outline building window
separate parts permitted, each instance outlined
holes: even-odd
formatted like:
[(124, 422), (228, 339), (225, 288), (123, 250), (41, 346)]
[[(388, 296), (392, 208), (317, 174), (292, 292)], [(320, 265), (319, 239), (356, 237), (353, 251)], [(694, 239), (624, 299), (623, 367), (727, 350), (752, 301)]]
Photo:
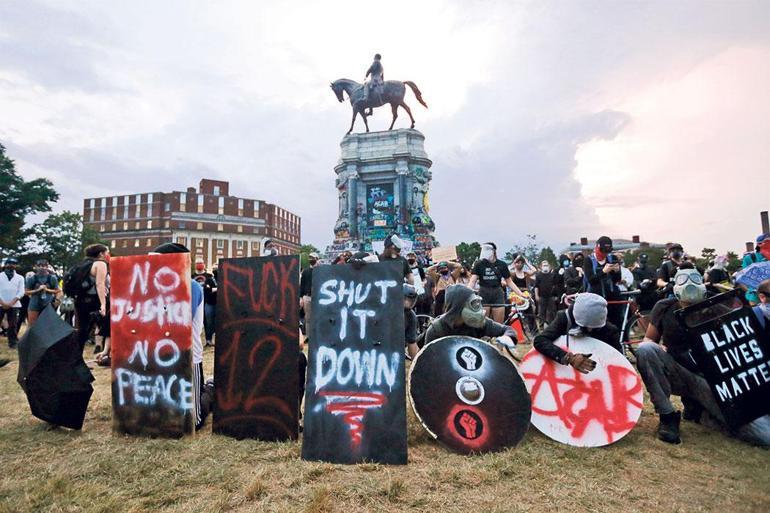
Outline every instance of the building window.
[(216, 241), (216, 245), (217, 249), (223, 249), (224, 247), (224, 240), (220, 239), (217, 239)]
[(141, 224), (138, 220), (135, 224), (135, 230), (140, 230), (141, 228)]
[(116, 228), (116, 223), (112, 223), (111, 227), (111, 231), (116, 231), (117, 227)]
[(202, 194), (198, 194), (197, 203), (198, 206), (197, 209), (198, 212), (201, 213), (203, 212), (204, 200), (204, 195)]
[(181, 237), (177, 237), (177, 243), (182, 245), (186, 246), (187, 242), (186, 237), (180, 236)]
[(169, 211), (171, 210), (171, 206), (170, 202), (166, 202), (164, 205), (164, 207), (165, 211)]
[(165, 222), (164, 220), (164, 228), (168, 228), (170, 227), (170, 223), (167, 219)]
[(148, 203), (152, 203), (154, 198), (153, 193), (149, 193), (147, 196), (148, 199), (147, 200)]
[(237, 227), (237, 231), (238, 233), (242, 233), (243, 231), (243, 227), (242, 225), (238, 225)]
[(185, 229), (186, 225), (186, 223), (184, 222), (179, 222), (178, 224), (178, 228), (183, 229)]
[(127, 242), (129, 242), (125, 239), (123, 239), (122, 242), (122, 247), (125, 248), (127, 247)]
[(214, 186), (213, 189), (213, 194), (217, 196), (221, 195), (220, 194), (220, 186)]
[(105, 226), (106, 225), (102, 224), (100, 226), (100, 231), (103, 232), (105, 231)]
[(141, 203), (141, 196), (142, 195), (138, 194), (136, 195), (135, 196), (135, 203), (137, 204)]
[(147, 207), (147, 217), (152, 217), (152, 204), (148, 204)]
[(198, 239), (195, 239), (195, 246), (198, 248), (202, 248), (204, 240), (200, 238), (196, 238)]
[(138, 248), (140, 244), (140, 243), (139, 239), (135, 239), (134, 243), (134, 247)]
[(128, 203), (126, 203), (124, 204), (123, 213), (123, 219), (127, 219), (129, 216), (129, 208)]
[(102, 206), (100, 210), (100, 214), (99, 219), (102, 220), (106, 220), (106, 207)]
[(218, 208), (224, 208), (225, 198), (223, 197), (219, 197), (218, 200)]
[(153, 221), (149, 220), (147, 222), (147, 229), (152, 229), (152, 222)]
[(238, 199), (238, 209), (241, 210), (244, 208), (244, 200), (242, 199)]
[(123, 229), (124, 231), (128, 230), (128, 224), (129, 223), (125, 222), (123, 224)]
[(140, 217), (140, 205), (138, 204), (136, 204), (135, 209), (135, 217)]
[(90, 211), (90, 220), (91, 222), (95, 221), (95, 210), (93, 209), (91, 210)]
[(89, 206), (92, 210), (95, 206), (95, 198), (94, 200), (93, 198), (89, 200)]
[(149, 247), (152, 245), (152, 239), (149, 239), (148, 237), (147, 241), (146, 246)]
[(223, 231), (223, 224), (221, 223), (220, 222), (217, 226), (217, 230), (219, 231)]
[(114, 197), (110, 197), (109, 200), (109, 206), (114, 207), (116, 203), (116, 198)]
[(197, 224), (197, 228), (198, 230), (202, 230), (203, 228), (203, 224), (202, 222), (198, 222)]
[(238, 250), (242, 250), (244, 247), (244, 242), (243, 240), (240, 240), (236, 241), (236, 246)]
[(116, 241), (114, 240), (113, 239), (110, 243), (110, 247), (114, 249), (116, 246)]

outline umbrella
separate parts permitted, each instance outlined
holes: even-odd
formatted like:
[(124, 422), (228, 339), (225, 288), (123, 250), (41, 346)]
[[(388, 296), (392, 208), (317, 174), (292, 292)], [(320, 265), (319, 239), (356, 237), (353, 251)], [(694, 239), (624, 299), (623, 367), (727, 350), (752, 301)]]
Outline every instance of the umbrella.
[(761, 282), (767, 279), (770, 279), (770, 261), (762, 261), (750, 265), (736, 274), (736, 282), (755, 290)]
[(19, 362), (18, 382), (25, 392), (33, 415), (52, 424), (81, 430), (89, 400), (94, 390), (90, 383), (95, 379), (84, 362), (73, 328), (61, 319), (52, 308), (46, 308), (32, 327), (27, 331), (18, 344)]

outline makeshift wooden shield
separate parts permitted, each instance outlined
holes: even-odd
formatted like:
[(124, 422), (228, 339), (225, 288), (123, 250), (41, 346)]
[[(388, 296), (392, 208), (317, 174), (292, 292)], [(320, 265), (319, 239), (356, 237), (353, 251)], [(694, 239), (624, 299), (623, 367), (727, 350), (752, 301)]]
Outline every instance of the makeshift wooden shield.
[(240, 438), (254, 438), (262, 440), (279, 440), (296, 439), (298, 434), (299, 392), (298, 361), (299, 356), (298, 277), (299, 259), (296, 255), (229, 259), (220, 260), (218, 277), (215, 356), (216, 402), (213, 415), (213, 432)]
[(570, 366), (558, 364), (533, 349), (524, 357), (519, 369), (532, 398), (532, 424), (545, 435), (562, 443), (582, 447), (597, 447), (614, 443), (631, 431), (638, 421), (643, 407), (643, 395), (641, 379), (625, 357), (609, 345), (590, 337), (569, 337), (569, 348), (566, 335), (554, 341), (556, 345), (573, 353), (591, 354), (591, 359), (597, 362), (596, 368), (588, 374), (582, 374)]
[(422, 349), (412, 363), (409, 376), (409, 395), (412, 407), (416, 415), (429, 434), (452, 450), (463, 454), (488, 452), (516, 446), (521, 440), (529, 427), (531, 411), (530, 397), (521, 378), (510, 360), (502, 355), (492, 346), (475, 338), (460, 336), (449, 336), (432, 341)]
[(393, 464), (407, 464), (404, 351), (403, 270), (400, 262), (366, 264), (358, 270), (352, 265), (322, 266), (315, 268), (313, 274), (312, 311), (302, 453), (303, 459), (342, 463), (375, 462)]
[(112, 398), (115, 430), (131, 434), (179, 437), (194, 430), (193, 408), (191, 279), (189, 254), (171, 254), (116, 257), (111, 260)]
[(678, 320), (687, 331), (692, 355), (710, 386), (716, 401), (727, 423), (734, 429), (770, 412), (770, 336), (761, 326), (754, 312), (743, 302), (737, 290), (716, 296), (676, 312)]

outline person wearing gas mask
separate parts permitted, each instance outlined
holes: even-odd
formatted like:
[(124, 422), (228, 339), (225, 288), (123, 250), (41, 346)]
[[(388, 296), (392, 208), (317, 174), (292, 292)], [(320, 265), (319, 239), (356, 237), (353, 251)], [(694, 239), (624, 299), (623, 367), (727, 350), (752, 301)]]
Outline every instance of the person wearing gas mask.
[[(709, 384), (701, 374), (697, 364), (692, 356), (686, 332), (679, 323), (675, 314), (677, 310), (698, 303), (706, 298), (706, 288), (701, 274), (689, 263), (682, 263), (673, 279), (673, 297), (660, 300), (653, 308), (644, 341), (636, 348), (637, 368), (648, 391), (652, 403), (659, 416), (657, 438), (672, 445), (681, 443), (680, 430), (681, 418), (699, 423), (704, 410), (721, 426), (726, 426), (719, 407), (713, 395)], [(770, 416), (765, 416), (739, 428), (735, 434), (738, 438), (760, 445), (770, 445)], [(671, 394), (680, 396), (685, 407), (684, 415), (674, 407), (670, 399)]]
[(30, 302), (28, 308), (28, 324), (30, 327), (35, 323), (41, 312), (51, 304), (60, 292), (60, 290), (57, 277), (50, 272), (48, 263), (46, 259), (41, 259), (36, 262), (34, 269), (34, 275), (27, 279), (25, 285), (25, 294), (30, 297)]
[(486, 314), (491, 316), (495, 322), (503, 323), (505, 315), (505, 292), (502, 285), (502, 281), (518, 296), (523, 297), (523, 293), (512, 280), (510, 271), (505, 263), (497, 259), (495, 243), (488, 242), (481, 245), (480, 258), (473, 267), (471, 279), (468, 286), (473, 290), (478, 282), (480, 295), (484, 305), (502, 305), (498, 306), (485, 307)]
[(652, 309), (657, 301), (656, 286), (656, 272), (649, 264), (649, 256), (645, 253), (640, 253), (634, 265), (631, 270), (634, 276), (634, 280), (637, 284), (640, 290), (640, 294), (637, 299), (637, 303), (641, 311), (648, 311)]
[(565, 310), (558, 312), (553, 321), (540, 333), (535, 336), (533, 344), (535, 349), (546, 357), (562, 365), (568, 365), (585, 374), (593, 370), (596, 366), (596, 362), (590, 358), (592, 354), (571, 353), (557, 346), (554, 342), (563, 336), (574, 337), (589, 336), (609, 345), (620, 352), (619, 335), (618, 327), (607, 321), (607, 301), (599, 295), (591, 293), (579, 293), (573, 303)]
[(195, 267), (195, 272), (193, 275), (193, 279), (203, 286), (204, 296), (204, 318), (205, 346), (213, 346), (213, 339), (215, 332), (216, 316), (217, 292), (218, 288), (216, 280), (212, 274), (206, 271), (205, 264), (202, 260), (196, 260)]
[(0, 274), (0, 322), (6, 318), (8, 326), (7, 329), (8, 346), (12, 349), (16, 347), (18, 342), (17, 333), (17, 324), (19, 311), (21, 307), (21, 300), (25, 294), (25, 281), (23, 277), (15, 272), (19, 261), (13, 257), (9, 257), (4, 260), (3, 270)]
[(516, 341), (516, 334), (513, 328), (487, 318), (482, 305), (482, 298), (470, 288), (464, 285), (456, 284), (447, 288), (446, 293), (445, 313), (433, 321), (427, 330), (425, 337), (426, 344), (436, 339), (447, 336), (467, 336), (477, 338), (492, 338), (499, 344), (514, 349)]

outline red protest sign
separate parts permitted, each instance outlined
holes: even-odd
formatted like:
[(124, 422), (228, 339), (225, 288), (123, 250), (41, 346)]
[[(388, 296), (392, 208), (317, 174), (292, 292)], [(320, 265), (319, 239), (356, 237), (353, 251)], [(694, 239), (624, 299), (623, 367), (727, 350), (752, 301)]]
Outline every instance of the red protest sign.
[(162, 254), (112, 258), (111, 263), (112, 382), (113, 421), (116, 431), (132, 434), (178, 437), (193, 431), (192, 316), (189, 254)]

